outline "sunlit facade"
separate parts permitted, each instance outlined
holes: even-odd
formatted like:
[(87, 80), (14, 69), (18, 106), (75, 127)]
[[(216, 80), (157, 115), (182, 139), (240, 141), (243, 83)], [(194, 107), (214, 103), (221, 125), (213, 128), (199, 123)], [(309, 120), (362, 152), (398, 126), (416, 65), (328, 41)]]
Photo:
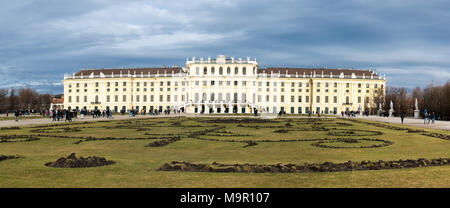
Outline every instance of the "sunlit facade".
[(220, 54), (216, 59), (206, 58), (195, 59), (195, 57), (187, 59), (185, 67), (140, 68), (118, 69), (100, 69), (82, 70), (71, 75), (64, 75), (64, 107), (70, 109), (97, 109), (104, 110), (109, 109), (117, 112), (123, 109), (128, 110), (133, 109), (147, 112), (156, 110), (161, 111), (168, 109), (192, 113), (252, 113), (256, 110), (260, 112), (276, 113), (283, 111), (289, 114), (304, 114), (309, 112), (327, 114), (339, 113), (343, 111), (364, 111), (369, 108), (376, 108), (374, 98), (385, 92), (385, 77), (378, 74), (371, 70), (295, 68), (259, 68), (256, 59), (228, 58)]

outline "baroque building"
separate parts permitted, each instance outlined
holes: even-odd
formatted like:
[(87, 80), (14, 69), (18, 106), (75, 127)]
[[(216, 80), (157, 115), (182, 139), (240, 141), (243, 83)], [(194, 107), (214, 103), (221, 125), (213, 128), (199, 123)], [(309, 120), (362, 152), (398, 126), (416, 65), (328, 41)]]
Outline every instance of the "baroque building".
[(220, 54), (216, 59), (206, 58), (197, 59), (194, 57), (186, 60), (186, 67), (107, 69), (101, 69), (81, 70), (71, 75), (64, 75), (64, 105), (66, 109), (97, 109), (104, 110), (109, 109), (117, 112), (123, 109), (128, 110), (133, 109), (147, 112), (156, 110), (161, 111), (168, 109), (192, 113), (252, 113), (256, 110), (263, 112), (276, 113), (283, 111), (289, 114), (304, 114), (310, 112), (319, 112), (323, 114), (334, 114), (343, 111), (364, 111), (377, 108), (376, 98), (382, 98), (385, 92), (386, 77), (378, 74), (371, 70), (336, 69), (316, 68), (259, 68), (256, 59), (228, 58)]

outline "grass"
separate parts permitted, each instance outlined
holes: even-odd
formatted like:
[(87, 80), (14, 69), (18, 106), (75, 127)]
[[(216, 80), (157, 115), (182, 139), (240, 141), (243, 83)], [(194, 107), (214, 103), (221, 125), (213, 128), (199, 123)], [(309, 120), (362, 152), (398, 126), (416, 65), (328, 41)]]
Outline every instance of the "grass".
[[(344, 172), (284, 173), (224, 173), (202, 172), (165, 172), (156, 170), (165, 163), (172, 161), (186, 161), (196, 163), (244, 163), (265, 164), (288, 163), (321, 163), (327, 161), (338, 162), (370, 160), (371, 161), (428, 158), (439, 158), (450, 157), (450, 141), (422, 135), (418, 133), (408, 133), (404, 130), (395, 130), (354, 122), (349, 119), (323, 118), (322, 119), (292, 118), (275, 119), (268, 123), (240, 123), (239, 118), (221, 118), (213, 117), (191, 118), (179, 117), (177, 118), (155, 118), (102, 122), (74, 122), (68, 126), (42, 127), (23, 127), (17, 130), (0, 130), (0, 135), (41, 135), (39, 141), (0, 143), (0, 155), (18, 155), (23, 157), (16, 159), (0, 161), (0, 187), (450, 187), (450, 166), (412, 168), (408, 169), (379, 170)], [(373, 138), (391, 141), (392, 145), (376, 148), (367, 148), (337, 149), (312, 146), (316, 141), (300, 141), (276, 142), (282, 140), (322, 139), (320, 138)], [(67, 169), (46, 167), (45, 163), (67, 156), (73, 152), (80, 156), (99, 156), (118, 162), (114, 165), (92, 168)], [(160, 137), (166, 134), (181, 136), (182, 140), (162, 147), (144, 147), (155, 140), (117, 140), (85, 141), (78, 144), (73, 144), (80, 138), (59, 138), (54, 135), (63, 135), (77, 137), (124, 137), (129, 138)], [(375, 144), (378, 142), (359, 140), (357, 144), (336, 141), (323, 144), (341, 147), (350, 147)], [(201, 140), (189, 136), (193, 132), (218, 128), (224, 128), (199, 136), (200, 139), (209, 139), (215, 141)], [(328, 131), (353, 131), (356, 136), (337, 136), (329, 135)], [(357, 136), (368, 133), (360, 130), (379, 131), (382, 135)], [(63, 132), (63, 127), (80, 128), (78, 132)], [(257, 141), (257, 145), (244, 148), (247, 140)], [(448, 135), (448, 131), (430, 130), (425, 130)], [(32, 133), (33, 128), (51, 133)], [(285, 133), (274, 133), (278, 129), (290, 129)], [(220, 120), (232, 120), (232, 123), (221, 123)], [(319, 126), (330, 130), (317, 130)], [(138, 128), (145, 128), (144, 131), (137, 131)], [(413, 129), (421, 128), (407, 127)]]

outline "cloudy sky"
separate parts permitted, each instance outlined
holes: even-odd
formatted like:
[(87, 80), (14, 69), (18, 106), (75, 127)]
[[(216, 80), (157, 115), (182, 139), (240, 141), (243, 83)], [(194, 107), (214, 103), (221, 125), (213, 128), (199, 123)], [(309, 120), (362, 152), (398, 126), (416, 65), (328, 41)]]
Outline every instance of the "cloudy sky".
[(441, 84), (450, 79), (450, 1), (444, 0), (359, 0), (279, 0), (275, 1), (261, 0), (141, 0), (17, 0), (11, 1), (1, 0), (0, 5), (0, 87), (33, 87), (42, 92), (61, 93), (63, 89), (61, 83), (64, 73), (73, 73), (82, 68), (149, 67), (184, 65), (187, 57), (214, 57), (219, 54), (238, 57), (256, 57), (262, 67), (276, 66), (295, 67), (329, 67), (373, 69), (388, 76), (388, 85), (410, 87), (425, 86), (431, 82)]

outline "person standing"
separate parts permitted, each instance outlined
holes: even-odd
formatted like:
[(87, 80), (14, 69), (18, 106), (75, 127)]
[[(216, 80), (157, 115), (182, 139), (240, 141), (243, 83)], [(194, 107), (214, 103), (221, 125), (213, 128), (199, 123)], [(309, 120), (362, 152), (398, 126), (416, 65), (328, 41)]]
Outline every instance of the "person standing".
[(427, 111), (428, 110), (424, 109), (424, 124), (428, 123), (427, 122), (427, 120), (428, 114), (427, 116)]
[(431, 115), (432, 124), (434, 124), (435, 120), (436, 117), (434, 111)]
[(15, 112), (15, 121), (18, 122), (19, 116), (19, 112), (17, 109)]
[(400, 116), (401, 118), (401, 123), (403, 124), (405, 116), (405, 112), (402, 112)]

